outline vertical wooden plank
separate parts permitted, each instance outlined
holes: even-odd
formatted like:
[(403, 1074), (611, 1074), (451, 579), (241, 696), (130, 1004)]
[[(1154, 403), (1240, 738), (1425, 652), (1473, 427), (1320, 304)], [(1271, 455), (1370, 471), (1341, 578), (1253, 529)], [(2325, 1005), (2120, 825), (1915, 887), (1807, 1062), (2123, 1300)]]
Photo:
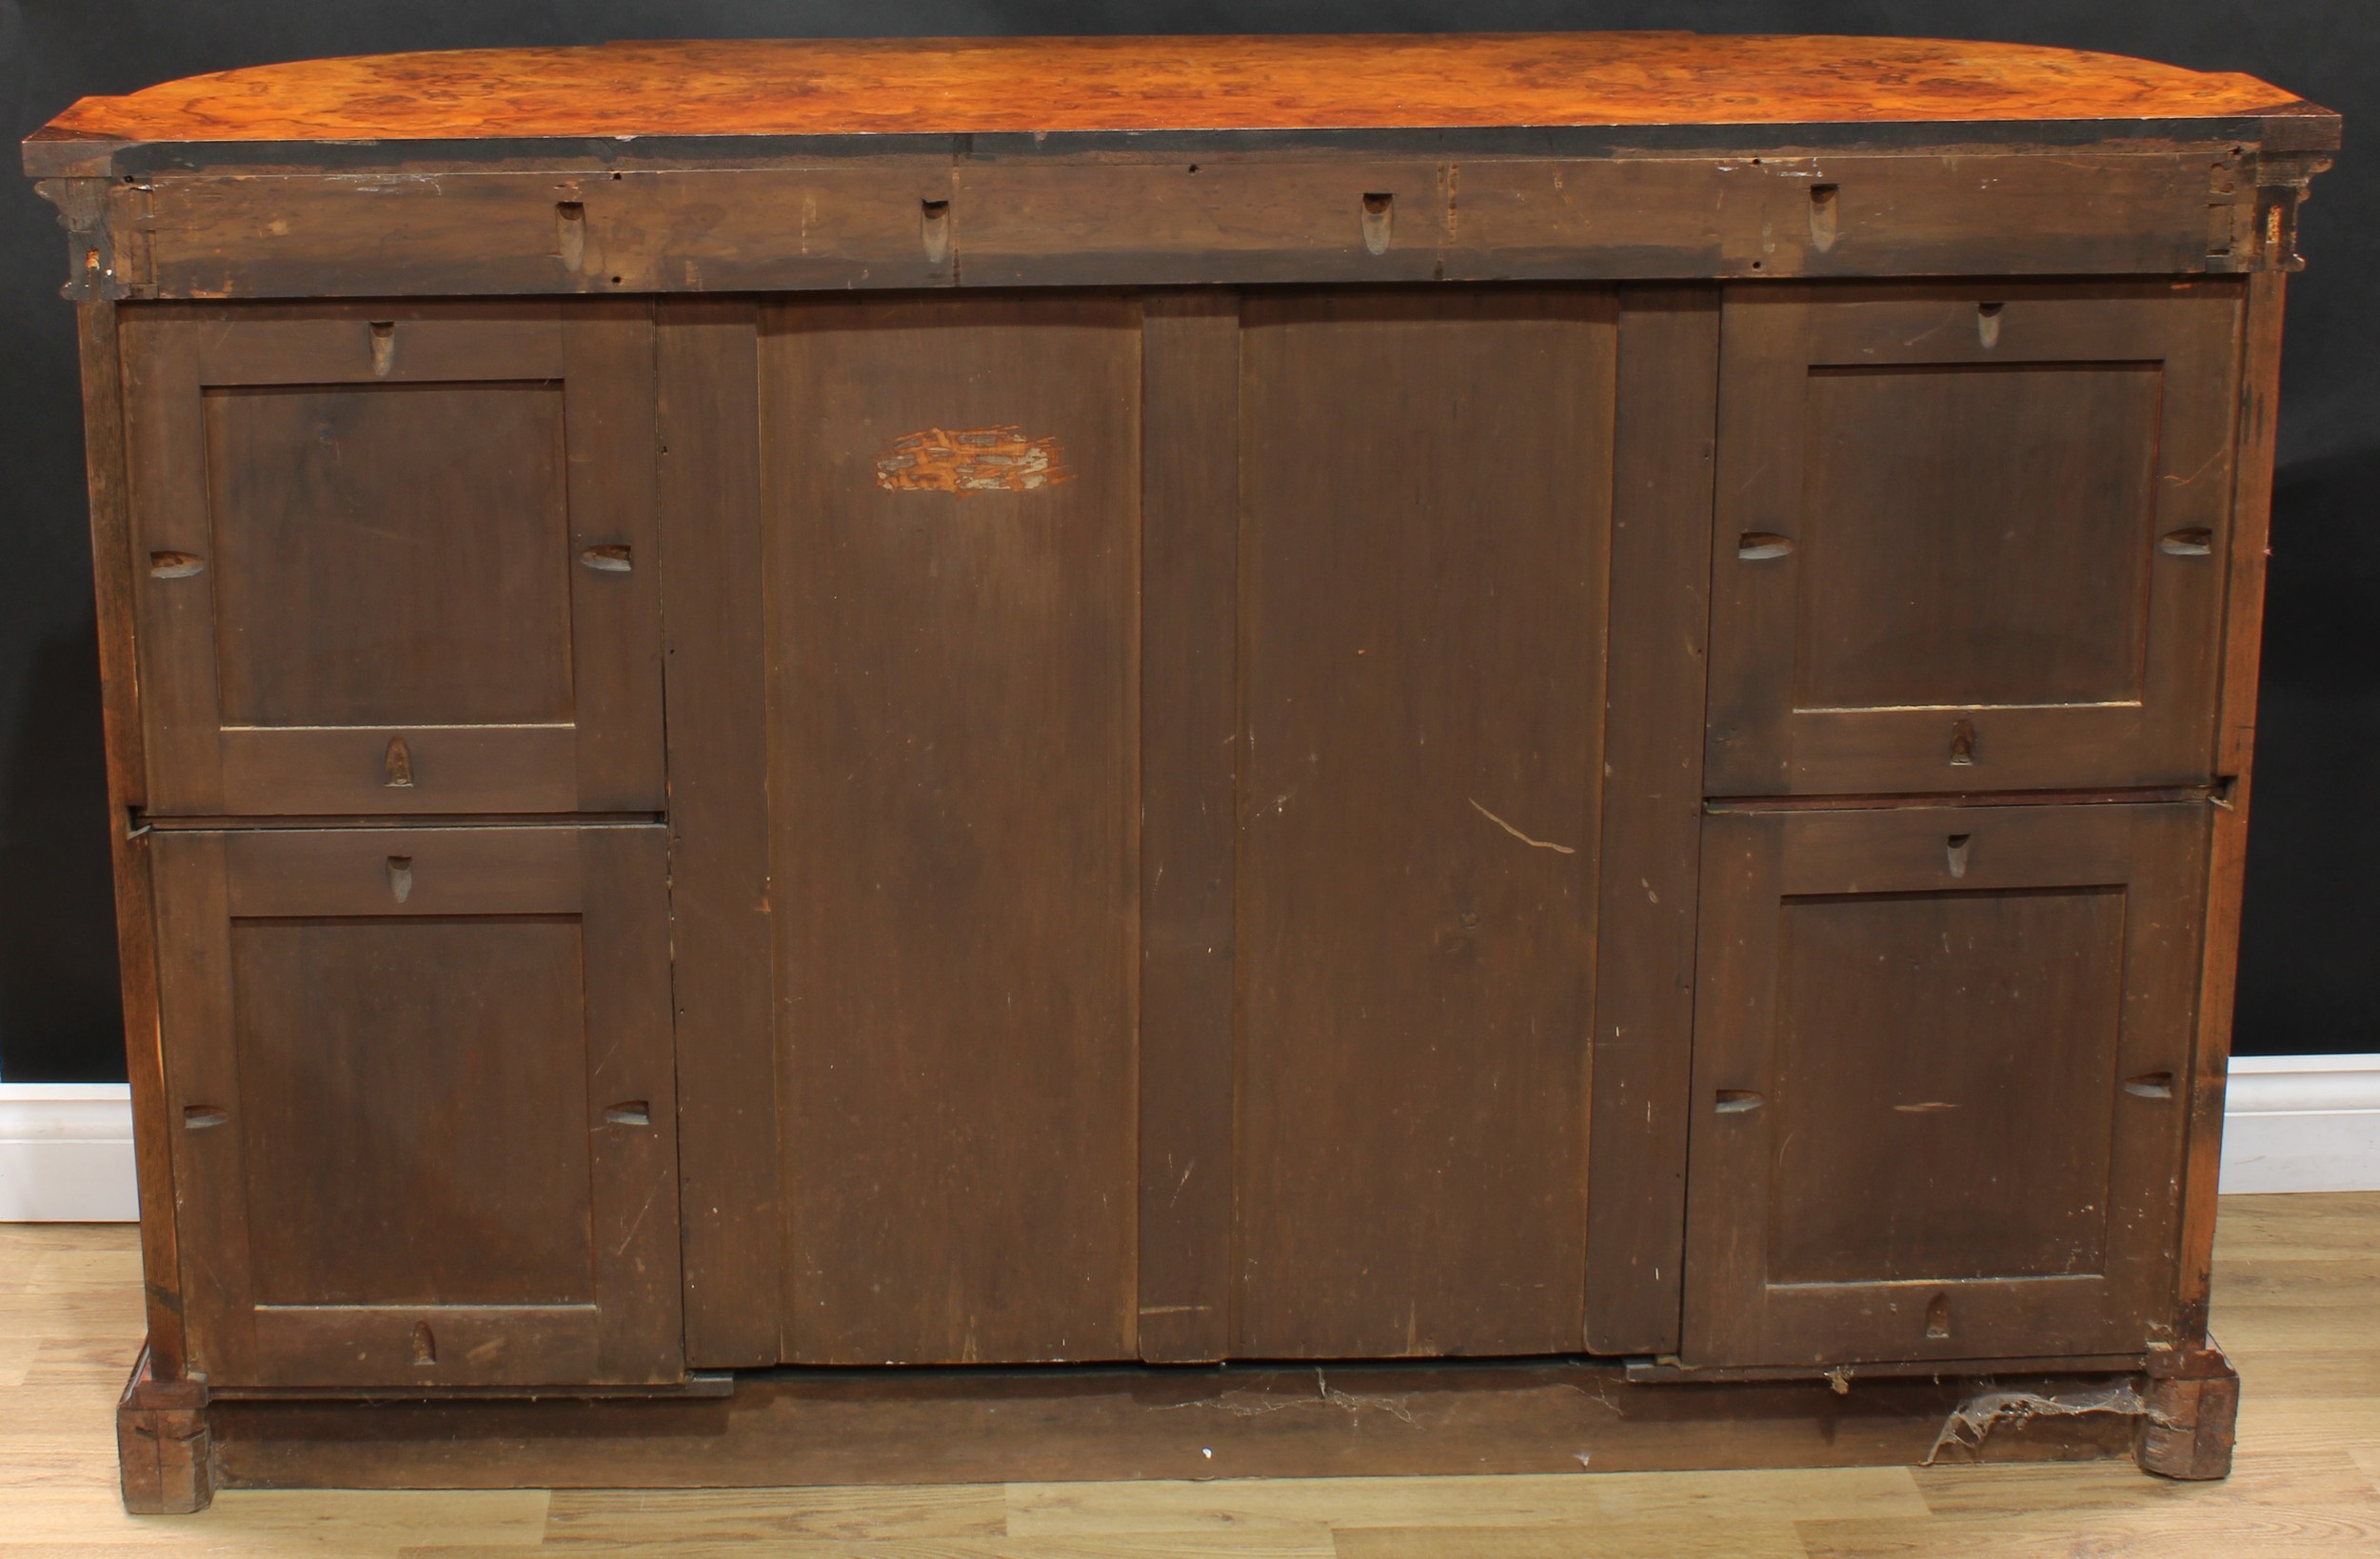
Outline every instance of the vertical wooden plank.
[(1140, 322), (1135, 305), (1107, 295), (798, 301), (768, 311), (762, 343), (771, 835), (792, 1361), (938, 1363), (1131, 1358), (1135, 1353), (1138, 1175), (1133, 1056), (1139, 963)]
[(1585, 1346), (1595, 1352), (1667, 1354), (1677, 1348), (1692, 1055), (1696, 918), (1701, 815), (1713, 463), (1719, 330), (1718, 294), (1712, 286), (1624, 289), (1619, 332), (1606, 713), (1603, 848), (1592, 1079)]
[(1150, 1362), (1213, 1362), (1228, 1353), (1233, 1132), (1234, 804), (1237, 783), (1237, 562), (1240, 314), (1236, 292), (1152, 294), (1143, 303), (1142, 788), (1139, 1353)]
[(2218, 797), (2210, 843), (2204, 944), (2201, 957), (2177, 1264), (2177, 1343), (2192, 1348), (2206, 1341), (2228, 1065), (2231, 1054), (2249, 819), (2279, 395), (2286, 272), (2259, 270), (2248, 280), (2239, 400), (2214, 764)]
[(1597, 875), (1616, 301), (1607, 289), (1292, 293), (1248, 301), (1242, 343), (1241, 674), (1243, 709), (1238, 917), (1240, 1009), (1235, 1352), (1247, 1356), (1350, 1357), (1576, 1351), (1583, 1322), (1586, 1084)]
[(180, 1379), (185, 1356), (178, 1223), (174, 1203), (168, 1094), (159, 1027), (155, 937), (148, 835), (132, 831), (135, 817), (146, 801), (146, 769), (135, 641), (136, 605), (117, 305), (93, 299), (77, 306), (90, 534), (93, 559), (119, 974), (128, 1072), (133, 1107), (135, 1160), (143, 1212), (141, 1228), (149, 1364), (153, 1379)]
[[(585, 995), (590, 1199), (600, 1325), (600, 1379), (666, 1383), (684, 1376), (678, 1132), (669, 1003), (669, 931), (665, 884), (667, 858), (664, 830), (641, 826), (585, 828), (578, 838), (585, 877), (581, 928)], [(765, 1317), (772, 1293), (755, 1293)]]
[(771, 1020), (772, 984), (762, 573), (757, 335), (753, 306), (745, 301), (673, 300), (663, 304), (658, 331), (660, 584), (665, 643), (671, 905), (679, 1095), (686, 1352), (693, 1368), (760, 1367), (781, 1358), (777, 1073)]
[[(571, 304), (564, 328), (567, 433), (574, 662), (580, 808), (593, 811), (659, 808), (664, 804), (662, 702), (657, 570), (642, 562), (655, 551), (655, 330), (649, 304), (605, 299)], [(585, 566), (587, 549), (627, 547), (625, 570)]]
[(251, 1379), (257, 1367), (247, 1214), (247, 1187), (234, 1034), (230, 927), (225, 835), (189, 833), (152, 836), (161, 1041), (167, 1064), (164, 1117), (172, 1147), (171, 1206), (181, 1230), (183, 1319), (188, 1331), (188, 1368), (198, 1378)]

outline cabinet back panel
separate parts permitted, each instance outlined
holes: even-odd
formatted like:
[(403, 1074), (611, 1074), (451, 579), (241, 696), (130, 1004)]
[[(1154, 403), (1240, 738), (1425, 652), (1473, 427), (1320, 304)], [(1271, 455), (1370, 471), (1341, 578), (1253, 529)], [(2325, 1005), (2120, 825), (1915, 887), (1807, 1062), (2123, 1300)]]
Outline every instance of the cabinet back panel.
[(572, 714), (563, 409), (559, 384), (484, 383), (213, 389), (206, 393), (221, 719), (233, 725), (334, 725), (568, 721)]
[(1585, 1033), (1592, 969), (1616, 306), (1608, 291), (1283, 296), (1248, 302), (1241, 356), (1241, 757), (1238, 926), (1240, 1013), (1236, 1352), (1248, 1357), (1574, 1351), (1582, 1341)]
[(1798, 708), (2135, 702), (2141, 694), (2149, 551), (2139, 543), (2154, 508), (2160, 378), (2154, 365), (2120, 365), (1813, 370), (1810, 414)]
[(261, 1304), (556, 1305), (593, 1301), (580, 929), (575, 918), (234, 920), (231, 937), (235, 1029), (255, 1299)]
[(775, 903), (789, 1359), (859, 1363), (1131, 1357), (1134, 1346), (1135, 1038), (1140, 318), (1130, 303), (1095, 297), (797, 304), (772, 313), (761, 343), (767, 558), (772, 895)]
[(2122, 983), (2124, 897), (2120, 890), (2073, 890), (1829, 897), (1787, 899), (1780, 918), (1774, 1184), (1780, 1189), (1771, 1217), (1770, 1278), (1778, 1283), (1919, 1280), (2094, 1273), (2101, 1269)]

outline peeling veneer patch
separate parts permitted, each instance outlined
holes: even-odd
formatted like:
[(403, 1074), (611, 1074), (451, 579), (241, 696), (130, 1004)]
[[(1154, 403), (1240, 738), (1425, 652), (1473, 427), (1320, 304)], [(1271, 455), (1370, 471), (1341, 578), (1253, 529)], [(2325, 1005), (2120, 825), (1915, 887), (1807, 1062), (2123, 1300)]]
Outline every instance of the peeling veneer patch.
[(930, 427), (899, 437), (876, 462), (877, 484), (887, 491), (939, 491), (963, 496), (974, 493), (1032, 491), (1073, 480), (1074, 473), (1064, 465), (1061, 447), (1053, 438), (1030, 439), (1016, 425), (953, 431)]

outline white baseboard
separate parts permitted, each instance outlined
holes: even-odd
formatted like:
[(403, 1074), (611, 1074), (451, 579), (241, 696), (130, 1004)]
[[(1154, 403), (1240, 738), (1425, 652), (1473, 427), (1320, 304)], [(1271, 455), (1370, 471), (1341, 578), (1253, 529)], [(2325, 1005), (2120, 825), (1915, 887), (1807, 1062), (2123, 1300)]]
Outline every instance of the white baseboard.
[(2225, 1193), (2380, 1190), (2380, 1054), (2233, 1057), (2229, 1074), (2220, 1186)]
[[(2380, 1189), (2380, 1054), (2234, 1057), (2230, 1072), (2220, 1188), (2228, 1194)], [(137, 1220), (129, 1091), (125, 1084), (0, 1084), (0, 1222)]]
[(90, 1222), (134, 1221), (139, 1217), (129, 1088), (126, 1084), (0, 1084), (0, 1222), (65, 1221)]

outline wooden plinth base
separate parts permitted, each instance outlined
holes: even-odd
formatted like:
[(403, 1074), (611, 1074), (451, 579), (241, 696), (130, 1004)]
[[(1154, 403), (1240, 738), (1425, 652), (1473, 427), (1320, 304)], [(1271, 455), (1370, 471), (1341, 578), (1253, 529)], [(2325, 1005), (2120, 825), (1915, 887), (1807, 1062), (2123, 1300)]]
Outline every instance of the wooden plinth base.
[(133, 1380), (122, 1407), (126, 1503), (135, 1511), (194, 1510), (221, 1488), (671, 1488), (1532, 1472), (1849, 1466), (2135, 1456), (2167, 1476), (2222, 1476), (2237, 1381), (2211, 1350), (2142, 1373), (2076, 1372), (1820, 1380), (1631, 1385), (1619, 1361), (1528, 1361), (1198, 1368), (1079, 1367), (1042, 1370), (806, 1370), (744, 1373), (727, 1397), (430, 1401), (206, 1400), (200, 1388)]

